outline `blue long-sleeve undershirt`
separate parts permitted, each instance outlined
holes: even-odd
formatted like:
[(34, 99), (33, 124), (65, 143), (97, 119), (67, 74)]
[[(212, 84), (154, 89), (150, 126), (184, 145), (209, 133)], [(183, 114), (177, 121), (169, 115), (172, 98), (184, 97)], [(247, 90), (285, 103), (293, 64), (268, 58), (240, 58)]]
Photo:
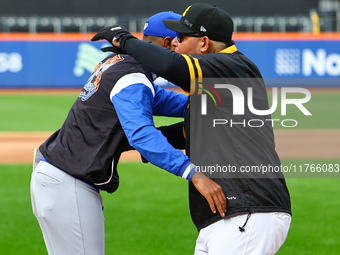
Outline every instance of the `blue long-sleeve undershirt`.
[(123, 77), (115, 84), (110, 96), (112, 102), (114, 106), (123, 129), (131, 146), (138, 150), (141, 155), (151, 163), (173, 174), (184, 178), (190, 180), (195, 171), (195, 167), (191, 165), (188, 156), (184, 155), (182, 151), (171, 146), (161, 132), (154, 127), (153, 115), (179, 117), (184, 117), (188, 96), (163, 89), (151, 83), (141, 72), (137, 74), (130, 74)]

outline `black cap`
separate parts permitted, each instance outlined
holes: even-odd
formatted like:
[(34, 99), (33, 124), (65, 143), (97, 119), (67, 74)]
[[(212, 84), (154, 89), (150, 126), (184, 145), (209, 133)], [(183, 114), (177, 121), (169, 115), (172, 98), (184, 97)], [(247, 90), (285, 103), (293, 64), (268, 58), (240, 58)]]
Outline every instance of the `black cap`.
[(222, 42), (229, 43), (231, 39), (234, 28), (233, 21), (229, 14), (220, 8), (214, 5), (203, 3), (196, 3), (189, 6), (184, 12), (180, 20), (170, 20), (164, 19), (163, 21), (166, 26), (171, 29), (179, 33), (187, 34), (194, 33), (209, 37), (209, 39)]

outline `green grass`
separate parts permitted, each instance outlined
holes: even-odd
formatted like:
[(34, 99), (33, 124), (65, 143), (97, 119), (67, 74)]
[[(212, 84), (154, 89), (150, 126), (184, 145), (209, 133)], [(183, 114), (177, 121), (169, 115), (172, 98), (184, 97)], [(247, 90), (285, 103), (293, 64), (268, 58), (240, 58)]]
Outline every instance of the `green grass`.
[[(187, 189), (187, 184), (185, 180), (174, 176), (149, 164), (135, 163), (120, 163), (119, 170), (121, 181), (121, 185), (117, 192), (113, 194), (103, 193), (105, 222), (106, 228), (106, 254), (118, 254), (125, 255), (175, 254), (188, 255), (193, 253), (197, 232), (189, 216)], [(286, 242), (278, 254), (283, 255), (297, 254), (302, 255), (321, 255), (338, 254), (340, 247), (339, 237), (340, 233), (338, 216), (340, 209), (340, 201), (338, 197), (340, 190), (340, 178), (334, 179), (293, 179), (287, 178), (287, 184), (291, 194), (293, 215), (292, 225)], [(0, 254), (10, 255), (15, 254), (47, 254), (45, 248), (39, 226), (31, 210), (29, 188), (31, 165), (0, 165), (0, 179), (2, 180), (0, 188), (1, 207), (0, 212)], [(292, 161), (284, 161), (283, 164), (288, 164)]]
[(107, 254), (172, 254), (193, 254), (193, 252), (197, 231), (190, 219), (188, 203), (187, 186), (187, 181), (178, 177), (172, 175), (150, 164), (134, 163), (122, 163), (119, 170), (121, 185), (116, 194), (103, 194), (105, 210), (106, 226), (106, 248)]
[[(294, 105), (287, 105), (286, 115), (284, 116), (281, 115), (281, 102), (282, 101), (278, 100), (278, 106), (276, 111), (272, 115), (272, 119), (280, 119), (281, 121), (287, 119), (292, 119), (296, 120), (299, 124), (295, 128), (302, 129), (327, 129), (340, 128), (340, 118), (335, 116), (339, 116), (340, 102), (340, 93), (330, 94), (315, 93), (314, 94), (312, 90), (311, 95), (312, 95), (310, 101), (302, 105), (312, 114), (311, 116), (305, 115)], [(279, 129), (284, 127), (278, 122), (275, 122), (274, 127)], [(295, 95), (286, 96), (291, 99), (296, 98), (302, 98)], [(272, 102), (271, 95), (269, 95), (269, 105), (271, 106)], [(288, 122), (283, 125), (294, 125), (294, 122)]]
[[(0, 95), (0, 131), (53, 131), (59, 129), (67, 115), (70, 108), (78, 95)], [(305, 116), (295, 105), (287, 105), (287, 116), (281, 116), (280, 99), (278, 102), (279, 105), (276, 111), (272, 114), (272, 118), (281, 120), (288, 119), (293, 119), (297, 120), (298, 124), (297, 128), (303, 129), (336, 128), (340, 128), (340, 118), (337, 118), (340, 105), (340, 94), (324, 94), (312, 92), (312, 97), (310, 101), (303, 105), (310, 111), (313, 116)], [(175, 118), (155, 117), (156, 126), (164, 125), (177, 122), (183, 120), (180, 118)], [(283, 128), (279, 122), (274, 122), (274, 128)], [(286, 125), (292, 125), (292, 122), (287, 122)], [(290, 94), (289, 98), (293, 98)], [(270, 104), (271, 106), (271, 97)]]
[[(175, 254), (188, 255), (193, 253), (197, 232), (190, 218), (188, 205), (187, 184), (185, 180), (174, 176), (149, 164), (135, 163), (120, 163), (119, 170), (121, 181), (121, 185), (117, 192), (112, 194), (103, 193), (106, 231), (106, 254), (136, 254), (141, 255), (148, 254)], [(339, 237), (340, 233), (338, 215), (340, 211), (340, 178), (329, 179), (323, 178), (287, 178), (287, 184), (291, 194), (293, 215), (292, 225), (286, 242), (279, 252), (278, 255), (305, 254), (320, 255), (338, 254), (340, 249)], [(0, 254), (47, 254), (40, 229), (31, 209), (29, 189), (31, 165), (0, 165), (0, 178), (1, 182), (0, 191)], [(60, 128), (77, 95), (20, 95), (16, 96), (0, 95), (0, 131), (53, 131)], [(296, 119), (299, 123), (298, 128), (340, 128), (340, 118), (337, 118), (339, 106), (339, 94), (317, 94), (312, 93), (312, 100), (304, 105), (311, 112), (313, 116), (305, 116), (294, 106), (289, 106), (287, 110), (288, 116), (280, 116), (280, 108), (273, 114), (273, 118), (284, 119)], [(311, 163), (340, 163), (339, 160), (282, 160), (283, 165)], [(172, 119), (159, 117), (155, 119), (156, 126), (165, 125), (182, 120), (177, 118)]]
[[(70, 109), (77, 97), (77, 95), (0, 95), (0, 132), (7, 131), (13, 132), (14, 131), (54, 131), (60, 128), (64, 121)], [(177, 118), (155, 117), (155, 124), (158, 126), (171, 124), (184, 120), (181, 118)]]
[(60, 128), (70, 109), (77, 96), (71, 95), (0, 95), (0, 120), (1, 118), (0, 127), (0, 131), (53, 131)]
[(283, 255), (299, 254), (300, 255), (322, 255), (339, 254), (340, 248), (339, 236), (340, 236), (339, 222), (340, 202), (338, 195), (340, 191), (340, 178), (335, 179), (287, 179), (287, 184), (290, 191), (292, 202), (292, 211), (293, 213), (291, 227), (286, 241), (280, 250), (278, 254)]
[[(337, 178), (287, 178), (286, 180), (291, 195), (292, 205), (292, 214), (293, 212), (292, 222), (288, 237), (285, 244), (279, 251), (279, 255), (291, 254), (308, 255), (320, 255), (339, 254), (340, 248), (339, 236), (340, 236), (339, 222), (340, 202), (338, 195), (340, 192), (340, 172)], [(325, 163), (329, 164), (340, 163), (340, 160), (303, 160), (286, 160), (282, 163), (287, 165), (291, 163), (295, 164), (304, 163)]]
[[(174, 176), (149, 164), (137, 163), (120, 163), (119, 169), (121, 184), (117, 192), (113, 194), (103, 193), (105, 223), (106, 227), (106, 254), (136, 254), (140, 255), (147, 254), (192, 254), (197, 232), (190, 218), (187, 200), (187, 181), (179, 177)], [(0, 254), (10, 255), (15, 254), (47, 254), (40, 229), (31, 209), (29, 188), (31, 165), (0, 165), (0, 177), (1, 181), (0, 192), (1, 205), (0, 214)]]
[(2, 183), (0, 187), (0, 199), (1, 203), (0, 216), (0, 254), (44, 254), (44, 244), (41, 238), (40, 229), (30, 207), (30, 197), (29, 186), (31, 165), (0, 165), (0, 178)]

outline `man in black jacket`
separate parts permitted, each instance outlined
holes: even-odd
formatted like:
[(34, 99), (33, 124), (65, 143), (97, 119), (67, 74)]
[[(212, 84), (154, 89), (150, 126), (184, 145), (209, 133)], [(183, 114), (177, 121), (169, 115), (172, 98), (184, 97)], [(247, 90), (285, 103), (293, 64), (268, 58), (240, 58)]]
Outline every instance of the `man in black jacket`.
[[(176, 53), (138, 40), (123, 28), (118, 27), (102, 29), (92, 40), (106, 39), (116, 47), (132, 56), (146, 66), (153, 72), (172, 82), (191, 94), (190, 101), (186, 116), (187, 153), (194, 164), (201, 167), (201, 171), (212, 177), (222, 188), (228, 200), (228, 209), (225, 217), (211, 213), (209, 206), (193, 185), (189, 183), (189, 200), (192, 219), (200, 233), (196, 243), (195, 255), (208, 254), (275, 254), (284, 242), (287, 236), (291, 220), (291, 206), (289, 194), (283, 175), (280, 169), (281, 164), (275, 148), (271, 117), (265, 113), (268, 108), (266, 88), (259, 70), (248, 58), (238, 51), (232, 39), (233, 21), (227, 13), (213, 5), (197, 3), (188, 7), (179, 21), (162, 20), (165, 25), (179, 34), (172, 42)], [(215, 105), (208, 102), (207, 95), (215, 99)]]

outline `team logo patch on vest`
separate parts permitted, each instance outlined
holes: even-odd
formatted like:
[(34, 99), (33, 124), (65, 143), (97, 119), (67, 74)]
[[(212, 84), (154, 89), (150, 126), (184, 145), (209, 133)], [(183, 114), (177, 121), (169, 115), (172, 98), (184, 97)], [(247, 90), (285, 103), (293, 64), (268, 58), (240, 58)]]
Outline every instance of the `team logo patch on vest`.
[(95, 68), (91, 76), (83, 88), (79, 96), (79, 98), (83, 101), (85, 101), (91, 97), (98, 89), (100, 85), (100, 82), (103, 72), (110, 68), (110, 67), (118, 62), (123, 60), (124, 58), (118, 55), (115, 56), (109, 59), (104, 62), (98, 64)]

